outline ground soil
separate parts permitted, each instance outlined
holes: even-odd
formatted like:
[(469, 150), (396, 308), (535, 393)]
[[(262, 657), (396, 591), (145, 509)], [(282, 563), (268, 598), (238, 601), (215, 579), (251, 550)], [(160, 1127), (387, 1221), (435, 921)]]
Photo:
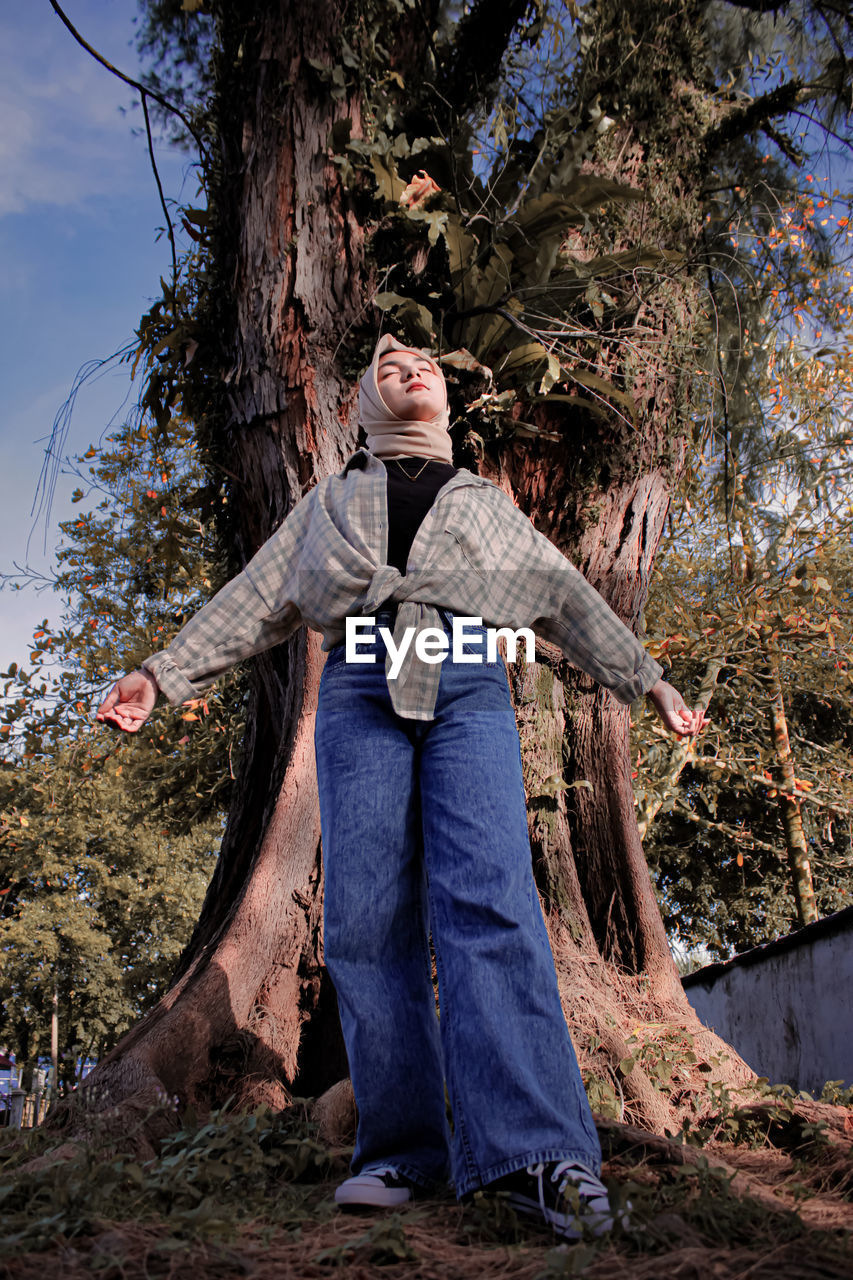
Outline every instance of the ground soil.
[(462, 1207), (449, 1198), (421, 1200), (395, 1214), (341, 1214), (333, 1204), (334, 1185), (345, 1172), (344, 1158), (325, 1182), (283, 1187), (278, 1201), (271, 1199), (269, 1217), (193, 1239), (185, 1230), (173, 1235), (167, 1219), (144, 1222), (91, 1221), (85, 1233), (9, 1259), (0, 1269), (3, 1280), (77, 1280), (94, 1274), (105, 1280), (194, 1280), (245, 1276), (260, 1280), (313, 1280), (338, 1275), (354, 1280), (477, 1280), (481, 1277), (539, 1280), (581, 1275), (597, 1280), (844, 1280), (853, 1276), (853, 1168), (846, 1154), (825, 1144), (791, 1153), (768, 1144), (758, 1147), (710, 1141), (703, 1148), (687, 1147), (673, 1157), (673, 1145), (647, 1134), (615, 1127), (603, 1131), (605, 1147), (621, 1149), (605, 1163), (605, 1179), (632, 1199), (633, 1230), (604, 1240), (562, 1244), (550, 1231), (516, 1219), (500, 1199), (482, 1197)]

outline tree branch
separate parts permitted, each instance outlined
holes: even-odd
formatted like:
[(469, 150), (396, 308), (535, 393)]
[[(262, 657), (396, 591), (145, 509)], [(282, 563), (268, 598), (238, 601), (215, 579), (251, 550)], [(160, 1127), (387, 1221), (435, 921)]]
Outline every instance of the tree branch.
[(754, 100), (745, 106), (733, 109), (721, 123), (707, 133), (704, 139), (705, 152), (710, 152), (765, 125), (776, 116), (784, 115), (795, 108), (831, 92), (841, 95), (846, 84), (849, 68), (847, 59), (837, 58), (831, 61), (820, 79), (810, 83), (795, 79)]
[(155, 157), (152, 132), (147, 100), (149, 96), (166, 110), (179, 118), (197, 144), (203, 156), (205, 149), (202, 139), (187, 116), (160, 94), (121, 72), (92, 47), (75, 28), (56, 0), (50, 0), (51, 6), (73, 37), (84, 50), (113, 75), (139, 92), (144, 117), (149, 157), (157, 188), (171, 249), (173, 289), (177, 298), (178, 271), (176, 243), (173, 224), (170, 217)]
[[(672, 794), (686, 765), (692, 762), (695, 752), (695, 736), (685, 741), (679, 741), (671, 748), (664, 776), (655, 782), (662, 789), (666, 787), (668, 794)], [(725, 665), (723, 658), (712, 658), (707, 664), (697, 699), (692, 709), (705, 712), (716, 689), (718, 678)], [(641, 840), (645, 840), (650, 826), (662, 806), (664, 799), (664, 794), (655, 794), (647, 797), (638, 807), (637, 815), (638, 825)]]
[(150, 97), (166, 110), (179, 118), (195, 141), (201, 153), (205, 153), (205, 146), (202, 138), (189, 118), (177, 107), (162, 95), (122, 72), (101, 55), (82, 36), (73, 25), (56, 0), (50, 0), (51, 6), (78, 44), (100, 64), (112, 74), (144, 96)]
[(803, 155), (783, 133), (768, 122), (762, 125), (762, 130), (775, 144), (791, 163), (798, 167), (803, 161)]
[(785, 860), (786, 855), (784, 850), (759, 839), (746, 830), (740, 829), (721, 822), (714, 822), (697, 814), (683, 802), (676, 800), (673, 807), (682, 818), (697, 825), (706, 830), (717, 832), (733, 840), (737, 843), (742, 843), (752, 849), (757, 849), (772, 854), (781, 861)]
[(451, 113), (457, 118), (464, 116), (476, 103), (486, 97), (498, 76), (510, 37), (530, 7), (530, 0), (511, 0), (497, 5), (491, 0), (476, 0), (458, 24), (451, 51), (446, 58), (435, 87)]
[(169, 214), (153, 148), (153, 139), (147, 102), (147, 94), (141, 94), (141, 101), (146, 129), (149, 157), (157, 188), (161, 206), (166, 222), (171, 251), (172, 263), (173, 290), (175, 295), (175, 303), (177, 306), (177, 291), (178, 277), (177, 254), (174, 228)]

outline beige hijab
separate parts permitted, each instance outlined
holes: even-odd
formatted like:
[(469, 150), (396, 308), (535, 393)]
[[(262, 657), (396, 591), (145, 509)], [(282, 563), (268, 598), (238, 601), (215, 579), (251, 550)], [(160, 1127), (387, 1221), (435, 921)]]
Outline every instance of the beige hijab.
[(405, 346), (388, 334), (381, 337), (375, 350), (371, 364), (359, 383), (359, 418), (367, 436), (367, 449), (382, 460), (405, 456), (425, 457), (452, 464), (452, 444), (448, 433), (449, 423), (449, 411), (445, 388), (445, 404), (440, 412), (427, 421), (411, 421), (400, 418), (387, 407), (379, 390), (377, 372), (380, 357), (390, 351), (414, 352), (427, 359), (437, 374), (444, 380), (442, 371), (434, 359), (422, 350)]

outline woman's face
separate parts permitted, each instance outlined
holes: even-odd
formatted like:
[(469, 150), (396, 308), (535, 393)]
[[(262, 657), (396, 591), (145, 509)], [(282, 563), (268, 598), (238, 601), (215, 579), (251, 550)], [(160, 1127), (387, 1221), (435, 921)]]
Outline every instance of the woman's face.
[(443, 377), (435, 369), (427, 358), (414, 351), (389, 351), (380, 358), (377, 373), (378, 389), (388, 409), (399, 418), (410, 421), (428, 421), (440, 414), (446, 403), (446, 391)]

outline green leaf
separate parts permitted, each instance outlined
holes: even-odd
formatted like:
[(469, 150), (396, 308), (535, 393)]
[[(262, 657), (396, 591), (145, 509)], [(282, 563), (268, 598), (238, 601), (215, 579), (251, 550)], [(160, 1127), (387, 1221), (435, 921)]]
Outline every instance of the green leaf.
[(435, 335), (434, 321), (429, 309), (413, 300), (393, 291), (384, 291), (374, 296), (374, 303), (382, 311), (392, 312), (402, 322), (413, 341), (422, 346), (432, 345)]
[(448, 212), (441, 210), (408, 209), (403, 211), (409, 220), (415, 222), (425, 222), (428, 228), (428, 238), (430, 245), (435, 245), (444, 231), (448, 218)]
[(502, 374), (513, 373), (527, 365), (534, 365), (548, 360), (549, 353), (546, 347), (540, 342), (528, 342), (519, 344), (498, 364), (497, 371)]
[(565, 379), (570, 382), (574, 382), (590, 390), (597, 391), (609, 400), (614, 401), (627, 410), (632, 422), (636, 422), (637, 414), (637, 408), (634, 399), (602, 377), (587, 370), (582, 370), (576, 367), (565, 369)]
[(512, 325), (500, 314), (487, 314), (470, 319), (463, 325), (461, 335), (464, 341), (477, 351), (480, 357), (484, 360), (490, 356), (490, 352), (507, 338), (512, 331)]
[(406, 185), (397, 174), (396, 168), (390, 160), (378, 154), (373, 154), (370, 159), (376, 180), (379, 194), (384, 201), (397, 204), (404, 190)]
[(646, 194), (641, 190), (605, 177), (586, 174), (581, 174), (570, 180), (562, 190), (561, 196), (575, 211), (585, 211), (606, 204), (625, 202), (642, 201)]
[(451, 215), (444, 226), (443, 234), (448, 250), (451, 280), (460, 310), (468, 310), (474, 305), (473, 298), (475, 279), (471, 273), (478, 243), (474, 236), (463, 230), (459, 219)]
[(383, 291), (376, 294), (373, 299), (373, 304), (383, 311), (389, 311), (398, 306), (408, 303), (410, 300), (398, 293), (391, 291)]
[(548, 366), (541, 380), (538, 390), (539, 395), (545, 396), (558, 381), (561, 377), (561, 367), (560, 362), (553, 354), (549, 353), (547, 358), (548, 362)]

